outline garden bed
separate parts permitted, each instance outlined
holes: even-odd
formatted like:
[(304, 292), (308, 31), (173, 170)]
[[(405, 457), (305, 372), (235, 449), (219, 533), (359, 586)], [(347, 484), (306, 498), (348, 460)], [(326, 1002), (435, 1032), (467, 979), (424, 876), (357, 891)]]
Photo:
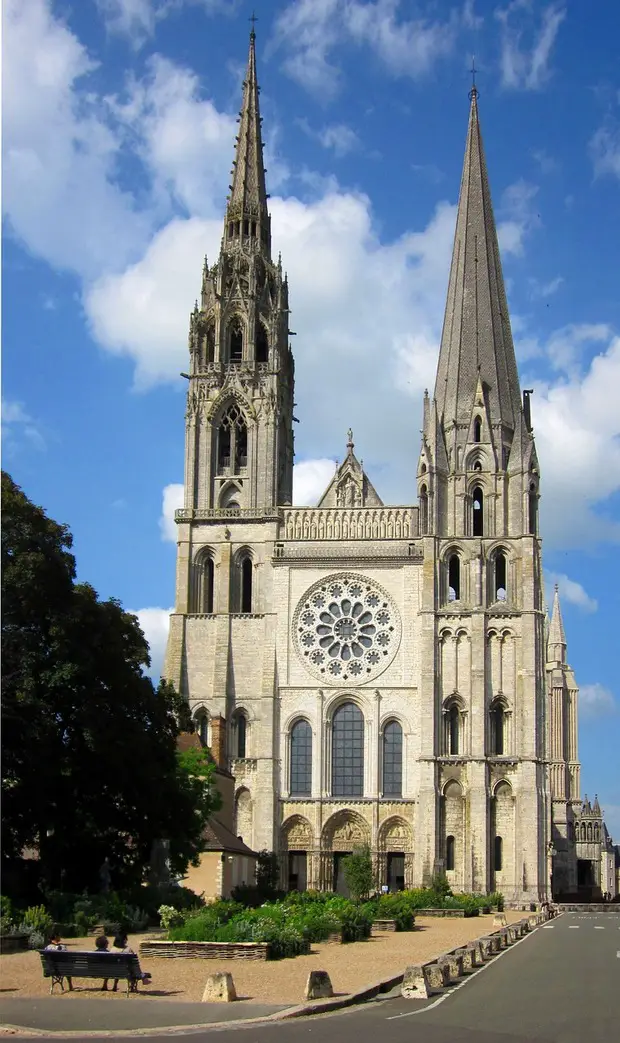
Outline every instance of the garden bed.
[(416, 909), (416, 915), (421, 916), (434, 917), (462, 918), (466, 916), (466, 910), (462, 908), (461, 909), (449, 908), (430, 908), (426, 909)]
[(372, 928), (372, 933), (393, 932), (397, 931), (397, 924), (395, 919), (378, 919), (373, 921)]
[(0, 935), (0, 953), (5, 954), (9, 954), (26, 951), (28, 948), (29, 933), (15, 934), (6, 934)]
[[(148, 957), (218, 959), (265, 960), (270, 958), (269, 943), (259, 942), (209, 942), (146, 940), (141, 942), (139, 950), (140, 956)], [(306, 951), (310, 951), (309, 942)]]

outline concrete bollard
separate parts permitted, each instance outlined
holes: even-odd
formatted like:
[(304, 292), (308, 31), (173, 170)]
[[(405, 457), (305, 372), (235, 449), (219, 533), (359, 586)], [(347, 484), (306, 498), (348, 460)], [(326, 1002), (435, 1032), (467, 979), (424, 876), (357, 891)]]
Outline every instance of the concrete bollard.
[(461, 958), (462, 962), (462, 974), (471, 974), (474, 970), (474, 951), (473, 946), (468, 946), (455, 950), (455, 954)]
[(449, 980), (453, 982), (458, 981), (463, 974), (463, 961), (461, 956), (453, 953), (438, 957), (437, 964), (448, 967), (449, 976)]
[(207, 977), (203, 994), (202, 1002), (231, 1002), (237, 999), (236, 992), (232, 976), (229, 972), (215, 972)]
[(496, 913), (493, 920), (493, 926), (506, 927), (507, 923), (506, 917), (504, 913)]
[(477, 940), (479, 941), (482, 959), (485, 960), (491, 959), (494, 954), (494, 948), (492, 936), (485, 936)]
[(431, 994), (423, 966), (419, 965), (410, 965), (405, 970), (401, 990), (402, 997), (406, 999), (419, 999), (428, 998)]
[(538, 925), (539, 921), (537, 915), (530, 915), (528, 918), (528, 922), (530, 930), (535, 929)]
[(496, 933), (500, 939), (500, 948), (505, 948), (509, 947), (512, 943), (512, 939), (510, 937), (509, 932), (507, 928), (503, 928)]
[(315, 970), (310, 972), (307, 980), (304, 996), (305, 1000), (312, 1000), (330, 997), (334, 995), (331, 981), (328, 972), (321, 970)]
[(480, 939), (478, 939), (470, 944), (468, 947), (472, 950), (472, 960), (473, 966), (477, 967), (482, 965), (484, 961)]
[(517, 925), (510, 925), (507, 929), (508, 937), (511, 944), (514, 944), (521, 936), (520, 932), (517, 928)]
[(449, 969), (446, 965), (435, 962), (423, 966), (428, 991), (432, 993), (441, 992), (444, 987), (450, 983), (450, 976)]

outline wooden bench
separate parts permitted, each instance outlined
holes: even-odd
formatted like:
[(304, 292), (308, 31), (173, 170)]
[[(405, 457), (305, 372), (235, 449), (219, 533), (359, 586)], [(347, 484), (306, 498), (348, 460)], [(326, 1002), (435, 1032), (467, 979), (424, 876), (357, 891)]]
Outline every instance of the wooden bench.
[(86, 952), (74, 951), (40, 950), (44, 977), (51, 977), (50, 994), (57, 983), (64, 992), (63, 979), (82, 978), (126, 980), (127, 984), (127, 996), (130, 992), (136, 992), (138, 983), (143, 978), (138, 957), (136, 954), (90, 951)]

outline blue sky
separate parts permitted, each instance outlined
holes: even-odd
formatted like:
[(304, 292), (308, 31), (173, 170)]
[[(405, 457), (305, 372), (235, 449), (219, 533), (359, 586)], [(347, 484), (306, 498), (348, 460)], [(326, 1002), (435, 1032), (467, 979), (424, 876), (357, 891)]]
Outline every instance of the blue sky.
[[(580, 735), (583, 790), (601, 798), (611, 829), (620, 841), (620, 694), (616, 667), (620, 522), (620, 79), (617, 64), (620, 12), (615, 4), (473, 0), (256, 0), (258, 61), (274, 242), (289, 273), (296, 368), (296, 502), (313, 503), (342, 457), (349, 425), (373, 483), (386, 502), (413, 501), (423, 389), (433, 386), (467, 122), (471, 56), (475, 52), (480, 113), (523, 387), (534, 387), (533, 420), (541, 464), (544, 553), (549, 585), (559, 582), (571, 661), (582, 689)], [(184, 401), (188, 316), (199, 289), (203, 255), (217, 256), (253, 4), (237, 0), (4, 0), (3, 462), (28, 495), (73, 530), (80, 577), (139, 614), (159, 667), (173, 595), (175, 552), (172, 512), (178, 503), (183, 461)]]

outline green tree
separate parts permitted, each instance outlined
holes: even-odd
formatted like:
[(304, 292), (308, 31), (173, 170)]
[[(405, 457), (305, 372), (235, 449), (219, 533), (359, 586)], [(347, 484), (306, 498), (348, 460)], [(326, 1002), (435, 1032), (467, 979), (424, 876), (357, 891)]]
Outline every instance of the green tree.
[(46, 884), (74, 890), (99, 887), (99, 868), (108, 857), (114, 888), (142, 879), (154, 840), (169, 839), (171, 871), (180, 874), (199, 853), (204, 822), (220, 800), (211, 783), (213, 768), (202, 757), (199, 773), (184, 754), (177, 757), (177, 736), (187, 722), (187, 707), (169, 683), (161, 682), (156, 690), (141, 668), (149, 664), (148, 647), (136, 617), (126, 612), (115, 598), (102, 602), (89, 584), (76, 584), (69, 528), (53, 521), (3, 472), (2, 582), (3, 726), (3, 857), (17, 860), (26, 846), (38, 848), (41, 873)]
[(368, 899), (375, 886), (373, 865), (369, 847), (362, 847), (355, 850), (343, 860), (343, 865), (345, 880), (353, 900), (359, 902)]

